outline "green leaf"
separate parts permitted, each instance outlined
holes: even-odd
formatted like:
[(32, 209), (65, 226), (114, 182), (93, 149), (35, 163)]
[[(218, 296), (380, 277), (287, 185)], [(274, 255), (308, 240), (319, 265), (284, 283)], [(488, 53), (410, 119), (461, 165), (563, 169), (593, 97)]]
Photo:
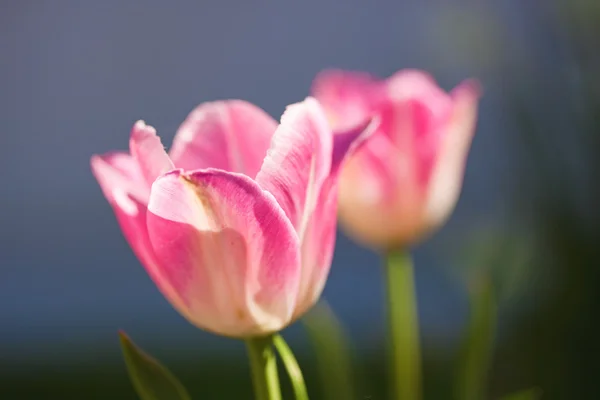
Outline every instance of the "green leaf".
[(502, 400), (537, 400), (541, 398), (542, 392), (539, 388), (531, 388), (533, 389), (528, 389), (503, 397)]
[(323, 391), (323, 398), (327, 400), (354, 400), (356, 396), (355, 382), (350, 343), (343, 327), (325, 300), (321, 300), (304, 317), (302, 321), (311, 340), (317, 360), (317, 369), (320, 376)]
[(497, 318), (497, 307), (494, 290), (493, 283), (486, 270), (478, 272), (473, 278), (470, 290), (471, 304), (470, 320), (467, 334), (462, 346), (461, 366), (458, 370), (457, 389), (457, 397), (462, 400), (477, 400), (483, 398), (487, 388), (488, 375), (493, 357), (494, 341)]
[(127, 335), (123, 332), (119, 332), (120, 341), (130, 378), (137, 393), (142, 400), (191, 400), (191, 398), (181, 383), (161, 364), (135, 345)]

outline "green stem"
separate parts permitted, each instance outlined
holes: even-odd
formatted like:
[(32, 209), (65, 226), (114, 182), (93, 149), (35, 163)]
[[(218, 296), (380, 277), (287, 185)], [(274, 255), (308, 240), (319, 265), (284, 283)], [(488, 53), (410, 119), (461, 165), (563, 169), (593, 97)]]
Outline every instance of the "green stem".
[(295, 397), (296, 400), (308, 400), (308, 395), (302, 372), (293, 353), (283, 338), (280, 334), (276, 334), (273, 339), (273, 343), (279, 354), (283, 362), (291, 382)]
[(256, 400), (281, 400), (281, 394), (276, 359), (276, 355), (273, 346), (273, 335), (261, 337), (250, 338), (246, 340), (247, 349), (250, 362), (252, 377)]
[(471, 295), (471, 310), (470, 321), (466, 341), (464, 345), (462, 365), (459, 371), (458, 390), (459, 399), (467, 400), (479, 400), (485, 397), (486, 385), (492, 356), (496, 323), (496, 314), (497, 310), (492, 283), (489, 277), (484, 276), (475, 282)]
[(392, 391), (394, 400), (421, 400), (421, 366), (419, 336), (419, 326), (413, 266), (411, 258), (407, 251), (390, 251), (387, 255), (387, 296), (389, 317), (389, 325), (392, 348)]

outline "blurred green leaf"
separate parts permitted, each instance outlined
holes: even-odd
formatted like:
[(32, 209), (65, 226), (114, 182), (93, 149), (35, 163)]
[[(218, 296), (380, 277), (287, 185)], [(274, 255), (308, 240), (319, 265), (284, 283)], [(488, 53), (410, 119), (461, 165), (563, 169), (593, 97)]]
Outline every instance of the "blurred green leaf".
[(137, 393), (142, 400), (191, 400), (191, 398), (179, 380), (157, 361), (137, 347), (124, 332), (119, 332), (120, 341), (130, 378)]
[(537, 244), (531, 231), (523, 226), (513, 224), (504, 226), (488, 223), (472, 227), (465, 233), (467, 246), (455, 246), (460, 249), (458, 254), (453, 250), (458, 257), (459, 272), (463, 279), (470, 284), (479, 280), (486, 275), (491, 281), (497, 302), (504, 307), (515, 304), (521, 307), (523, 298), (530, 293), (533, 280), (539, 279), (534, 270), (534, 257)]
[(480, 271), (477, 278), (472, 280), (470, 291), (471, 303), (470, 321), (467, 335), (463, 344), (463, 351), (458, 380), (458, 397), (462, 400), (477, 400), (485, 397), (489, 372), (493, 355), (494, 341), (497, 318), (497, 308), (493, 285), (487, 271)]
[(324, 392), (323, 398), (327, 400), (336, 400), (340, 399), (351, 400), (355, 399), (355, 384), (349, 342), (344, 330), (334, 313), (323, 299), (313, 309), (306, 314), (302, 321), (310, 337), (317, 359), (317, 366), (321, 379)]
[(534, 389), (529, 389), (518, 392), (504, 397), (500, 400), (537, 400), (541, 398), (542, 392), (539, 388), (532, 388)]

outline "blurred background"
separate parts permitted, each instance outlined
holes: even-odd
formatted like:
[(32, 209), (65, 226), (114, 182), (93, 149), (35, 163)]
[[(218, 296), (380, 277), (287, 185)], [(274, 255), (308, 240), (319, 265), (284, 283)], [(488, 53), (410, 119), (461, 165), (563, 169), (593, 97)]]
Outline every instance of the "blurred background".
[[(206, 334), (189, 325), (161, 296), (125, 242), (111, 210), (89, 169), (90, 155), (127, 147), (130, 127), (139, 118), (155, 126), (167, 146), (186, 114), (202, 101), (237, 97), (254, 102), (278, 119), (286, 105), (306, 97), (314, 74), (327, 67), (362, 70), (385, 77), (402, 68), (424, 68), (448, 90), (465, 78), (478, 77), (484, 89), (477, 132), (469, 158), (462, 197), (448, 225), (414, 252), (425, 361), (426, 398), (451, 399), (463, 341), (469, 325), (470, 300), (487, 281), (497, 316), (487, 399), (532, 386), (543, 388), (543, 399), (600, 399), (597, 365), (600, 360), (598, 314), (600, 302), (600, 191), (596, 187), (600, 177), (600, 2), (590, 0), (366, 2), (359, 0), (250, 1), (122, 1), (86, 2), (68, 1), (2, 1), (0, 11), (0, 133), (0, 399), (135, 399), (118, 346), (117, 329), (125, 329), (135, 342), (166, 364), (198, 399), (251, 399), (251, 386), (243, 343)], [(324, 295), (352, 338), (358, 399), (381, 399), (384, 395), (385, 346), (382, 275), (377, 255), (353, 244), (340, 233), (332, 271)], [(283, 332), (303, 365), (313, 399), (325, 398), (313, 364), (314, 353), (303, 327), (296, 325)]]

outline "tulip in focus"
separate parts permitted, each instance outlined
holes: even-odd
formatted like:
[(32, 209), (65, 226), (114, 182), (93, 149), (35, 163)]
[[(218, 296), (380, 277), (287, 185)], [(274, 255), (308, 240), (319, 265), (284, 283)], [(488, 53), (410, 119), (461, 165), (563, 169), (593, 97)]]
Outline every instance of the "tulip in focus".
[(348, 233), (359, 241), (373, 247), (387, 249), (407, 246), (419, 240), (447, 219), (457, 202), (462, 184), (465, 163), (475, 129), (479, 88), (475, 81), (466, 80), (449, 93), (444, 92), (428, 74), (414, 70), (403, 70), (385, 80), (378, 80), (364, 73), (329, 70), (318, 75), (313, 84), (313, 95), (323, 104), (334, 132), (349, 130), (378, 114), (381, 118), (381, 124), (370, 140), (355, 153), (345, 165), (340, 177), (339, 210), (340, 222)]
[(154, 129), (139, 120), (132, 129), (128, 153), (116, 152), (92, 157), (91, 166), (105, 196), (112, 206), (125, 237), (159, 289), (178, 311), (198, 327), (221, 335), (244, 338), (278, 331), (303, 314), (317, 301), (323, 289), (331, 263), (335, 239), (338, 170), (347, 153), (357, 146), (368, 133), (365, 125), (333, 137), (324, 112), (316, 100), (309, 98), (302, 102), (288, 107), (279, 124), (259, 108), (240, 100), (205, 103), (194, 110), (179, 128), (168, 155)]

